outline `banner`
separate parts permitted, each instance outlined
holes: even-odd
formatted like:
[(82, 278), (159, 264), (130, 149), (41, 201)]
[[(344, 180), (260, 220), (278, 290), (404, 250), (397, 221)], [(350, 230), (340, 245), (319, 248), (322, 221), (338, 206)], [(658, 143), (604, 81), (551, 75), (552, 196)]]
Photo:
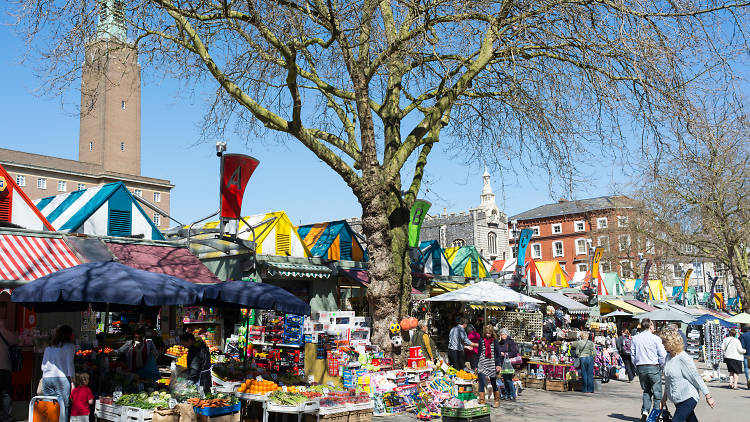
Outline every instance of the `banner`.
[(648, 284), (649, 278), (649, 273), (652, 262), (651, 260), (647, 260), (644, 266), (644, 270), (642, 279), (642, 283), (639, 290), (648, 292), (649, 290)]
[(686, 271), (684, 278), (683, 285), (683, 304), (687, 304), (688, 285), (690, 277), (691, 277), (693, 271), (692, 267)]
[(412, 207), (410, 213), (410, 219), (408, 229), (408, 246), (411, 248), (415, 248), (419, 247), (421, 227), (425, 217), (426, 217), (427, 213), (431, 206), (431, 203), (425, 200), (416, 199)]
[(602, 255), (603, 255), (604, 249), (603, 247), (595, 247), (594, 254), (592, 260), (591, 281), (593, 284), (594, 280), (599, 280), (599, 268)]
[(526, 250), (531, 239), (533, 235), (533, 230), (529, 228), (525, 228), (521, 230), (521, 232), (518, 241), (518, 249), (516, 271), (517, 274), (522, 274), (522, 270), (525, 266), (525, 262)]
[(221, 197), (221, 217), (229, 219), (239, 219), (241, 215), (241, 207), (245, 188), (251, 176), (258, 165), (259, 161), (252, 157), (239, 154), (222, 154), (220, 195)]

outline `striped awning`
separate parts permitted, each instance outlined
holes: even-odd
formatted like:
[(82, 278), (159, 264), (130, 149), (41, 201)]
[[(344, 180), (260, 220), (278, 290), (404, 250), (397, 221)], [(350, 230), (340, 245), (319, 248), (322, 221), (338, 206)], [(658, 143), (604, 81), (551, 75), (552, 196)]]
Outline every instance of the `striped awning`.
[(608, 299), (600, 302), (600, 308), (602, 304), (608, 305), (612, 307), (617, 308), (630, 313), (635, 314), (645, 313), (645, 311), (637, 307), (618, 299)]
[(32, 236), (0, 234), (0, 280), (13, 281), (31, 281), (63, 269), (82, 264), (63, 239)]
[(318, 278), (323, 279), (331, 277), (333, 272), (329, 267), (323, 265), (284, 263), (272, 262), (267, 264), (268, 274), (272, 277), (303, 278), (314, 279)]

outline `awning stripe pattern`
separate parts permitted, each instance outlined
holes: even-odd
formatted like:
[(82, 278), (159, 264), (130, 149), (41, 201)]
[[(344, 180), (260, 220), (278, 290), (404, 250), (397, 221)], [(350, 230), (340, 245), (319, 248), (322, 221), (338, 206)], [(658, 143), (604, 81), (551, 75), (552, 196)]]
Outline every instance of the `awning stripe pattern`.
[(31, 281), (63, 269), (82, 264), (78, 258), (62, 239), (27, 236), (5, 235), (0, 235), (0, 277), (5, 280), (20, 280)]
[(632, 314), (636, 314), (645, 313), (645, 311), (637, 307), (627, 303), (621, 300), (615, 299), (610, 299), (602, 302), (622, 310), (628, 312)]

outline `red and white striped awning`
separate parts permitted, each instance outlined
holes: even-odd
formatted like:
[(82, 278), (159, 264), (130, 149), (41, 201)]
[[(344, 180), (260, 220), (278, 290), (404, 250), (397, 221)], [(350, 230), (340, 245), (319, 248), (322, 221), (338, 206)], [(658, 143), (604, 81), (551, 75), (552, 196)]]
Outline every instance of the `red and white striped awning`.
[(30, 236), (0, 234), (0, 280), (20, 280), (31, 281), (63, 269), (81, 264), (81, 262), (63, 240), (59, 238), (53, 238)]

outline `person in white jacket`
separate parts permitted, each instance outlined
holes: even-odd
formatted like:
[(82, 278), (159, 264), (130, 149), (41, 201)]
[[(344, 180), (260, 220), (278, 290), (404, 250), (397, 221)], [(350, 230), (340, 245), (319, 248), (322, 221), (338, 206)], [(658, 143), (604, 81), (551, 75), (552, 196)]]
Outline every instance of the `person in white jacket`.
[(743, 372), (743, 362), (745, 350), (742, 346), (739, 339), (736, 337), (737, 333), (735, 329), (731, 329), (728, 336), (722, 341), (722, 350), (724, 354), (724, 360), (727, 366), (728, 371), (730, 375), (729, 380), (731, 389), (737, 389), (739, 374)]

